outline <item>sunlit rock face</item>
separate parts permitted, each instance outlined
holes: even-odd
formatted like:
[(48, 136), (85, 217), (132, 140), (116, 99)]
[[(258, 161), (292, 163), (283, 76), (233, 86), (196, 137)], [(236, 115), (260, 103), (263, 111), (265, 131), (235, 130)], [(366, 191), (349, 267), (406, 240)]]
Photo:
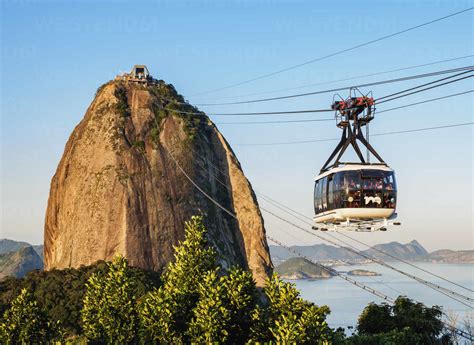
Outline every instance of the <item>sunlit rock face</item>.
[[(217, 249), (223, 267), (236, 265), (251, 269), (258, 284), (262, 285), (265, 279), (273, 270), (266, 240), (263, 220), (252, 188), (230, 146), (207, 116), (178, 113), (170, 109), (196, 113), (195, 108), (185, 103), (172, 86), (160, 81), (145, 85), (124, 81), (112, 81), (101, 87), (82, 120), (74, 130), (66, 145), (64, 153), (52, 181), (45, 222), (45, 269), (73, 267), (91, 264), (98, 260), (111, 260), (115, 254), (125, 255), (131, 265), (159, 271), (173, 258), (173, 246), (184, 238), (184, 222), (194, 215), (203, 215), (210, 241)], [(177, 162), (193, 181), (219, 203), (236, 215), (236, 220), (212, 203), (186, 178), (173, 159)]]

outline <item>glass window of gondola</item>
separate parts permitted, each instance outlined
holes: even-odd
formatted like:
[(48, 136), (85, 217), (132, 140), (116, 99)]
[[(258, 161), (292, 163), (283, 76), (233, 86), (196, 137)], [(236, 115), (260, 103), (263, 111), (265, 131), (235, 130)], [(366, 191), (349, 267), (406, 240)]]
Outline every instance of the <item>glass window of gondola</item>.
[(327, 177), (324, 177), (321, 181), (322, 184), (321, 189), (322, 191), (321, 196), (322, 210), (325, 211), (327, 210)]
[(361, 184), (360, 171), (348, 171), (344, 173), (344, 184), (345, 194), (343, 199), (344, 203), (344, 207), (349, 208), (356, 208), (360, 207), (361, 199)]
[(381, 208), (384, 206), (383, 199), (383, 185), (384, 171), (376, 170), (361, 170), (362, 190), (362, 207), (367, 208)]
[(334, 180), (334, 175), (331, 175), (327, 177), (328, 192), (328, 196), (327, 208), (330, 209), (330, 210), (335, 208), (334, 201), (334, 183), (333, 178)]
[(383, 179), (384, 185), (384, 191), (383, 200), (384, 204), (383, 207), (386, 208), (391, 208), (395, 209), (396, 205), (396, 184), (395, 177), (393, 173), (394, 172), (385, 172), (385, 175)]
[(332, 176), (333, 192), (333, 203), (332, 208), (335, 209), (344, 207), (343, 203), (344, 197), (344, 176), (342, 172), (338, 172), (340, 173), (337, 173)]

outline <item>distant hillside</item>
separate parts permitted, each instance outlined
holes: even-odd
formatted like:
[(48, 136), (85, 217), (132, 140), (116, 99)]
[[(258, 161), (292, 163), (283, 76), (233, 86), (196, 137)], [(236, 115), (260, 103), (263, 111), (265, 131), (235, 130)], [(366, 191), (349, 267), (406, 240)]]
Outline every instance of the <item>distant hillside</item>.
[[(344, 248), (339, 248), (334, 246), (322, 244), (316, 244), (318, 245), (306, 246), (292, 246), (291, 248), (315, 261), (327, 262), (332, 261), (346, 261), (353, 262), (360, 260), (360, 256), (357, 255)], [(270, 246), (270, 251), (274, 264), (276, 265), (291, 258), (297, 256), (283, 247), (277, 246)]]
[(396, 257), (401, 258), (407, 260), (417, 260), (429, 254), (425, 249), (418, 241), (414, 240), (406, 244), (402, 244), (398, 242), (392, 242), (384, 244), (379, 244), (372, 247), (373, 249), (369, 249), (363, 252), (369, 255), (388, 261), (394, 260), (392, 258), (377, 251), (378, 250), (382, 251)]
[(474, 250), (464, 250), (460, 251), (446, 250), (439, 250), (428, 254), (423, 261), (426, 261), (440, 263), (474, 263)]
[(332, 275), (306, 259), (302, 258), (292, 258), (279, 265), (275, 269), (276, 273), (281, 277), (287, 279), (328, 279), (332, 277)]
[[(412, 261), (423, 261), (447, 263), (474, 263), (474, 250), (453, 251), (451, 250), (440, 250), (430, 253), (417, 241), (415, 240), (405, 244), (394, 242), (376, 245), (369, 249), (362, 251), (364, 253), (373, 257), (387, 261), (395, 261), (390, 255), (402, 259)], [(346, 249), (324, 244), (317, 244), (310, 246), (292, 246), (291, 248), (312, 260), (332, 265), (366, 263), (370, 261)], [(278, 246), (270, 246), (270, 250), (273, 262), (277, 265), (297, 255), (291, 253), (285, 248)], [(381, 250), (389, 256), (379, 252)]]
[(0, 254), (0, 279), (3, 279), (5, 277), (10, 276), (19, 278), (24, 276), (30, 271), (37, 269), (43, 270), (43, 261), (32, 246), (25, 246), (16, 251), (3, 254)]
[(30, 246), (34, 248), (38, 255), (42, 258), (43, 258), (43, 245), (32, 245), (26, 242), (17, 241), (6, 239), (0, 239), (0, 254), (4, 254), (17, 251), (22, 248)]

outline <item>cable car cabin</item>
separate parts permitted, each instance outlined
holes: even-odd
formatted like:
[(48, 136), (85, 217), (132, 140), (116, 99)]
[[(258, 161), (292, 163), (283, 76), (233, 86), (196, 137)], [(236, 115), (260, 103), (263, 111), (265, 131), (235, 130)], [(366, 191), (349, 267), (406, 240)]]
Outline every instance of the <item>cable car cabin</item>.
[(385, 220), (395, 218), (396, 201), (397, 195), (394, 171), (384, 164), (347, 164), (332, 168), (316, 177), (314, 195), (315, 223), (322, 223), (337, 224), (341, 222), (352, 222)]

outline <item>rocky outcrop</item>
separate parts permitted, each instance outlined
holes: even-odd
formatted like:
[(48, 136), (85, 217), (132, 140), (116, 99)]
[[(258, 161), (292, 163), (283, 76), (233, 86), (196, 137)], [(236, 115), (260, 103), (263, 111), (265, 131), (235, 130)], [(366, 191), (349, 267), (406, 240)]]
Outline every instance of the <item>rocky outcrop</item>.
[[(146, 86), (124, 81), (112, 81), (101, 87), (83, 119), (71, 134), (52, 182), (46, 215), (44, 256), (46, 269), (72, 267), (91, 264), (98, 260), (109, 260), (116, 254), (125, 255), (131, 265), (147, 269), (160, 270), (173, 258), (173, 246), (184, 238), (184, 222), (193, 215), (202, 214), (209, 232), (209, 240), (217, 249), (223, 266), (239, 265), (252, 270), (259, 286), (272, 270), (263, 221), (252, 187), (246, 178), (234, 153), (219, 131), (204, 113), (192, 114), (199, 111), (185, 102), (172, 86), (161, 81)], [(189, 179), (227, 209), (236, 215), (235, 219), (210, 201)]]

